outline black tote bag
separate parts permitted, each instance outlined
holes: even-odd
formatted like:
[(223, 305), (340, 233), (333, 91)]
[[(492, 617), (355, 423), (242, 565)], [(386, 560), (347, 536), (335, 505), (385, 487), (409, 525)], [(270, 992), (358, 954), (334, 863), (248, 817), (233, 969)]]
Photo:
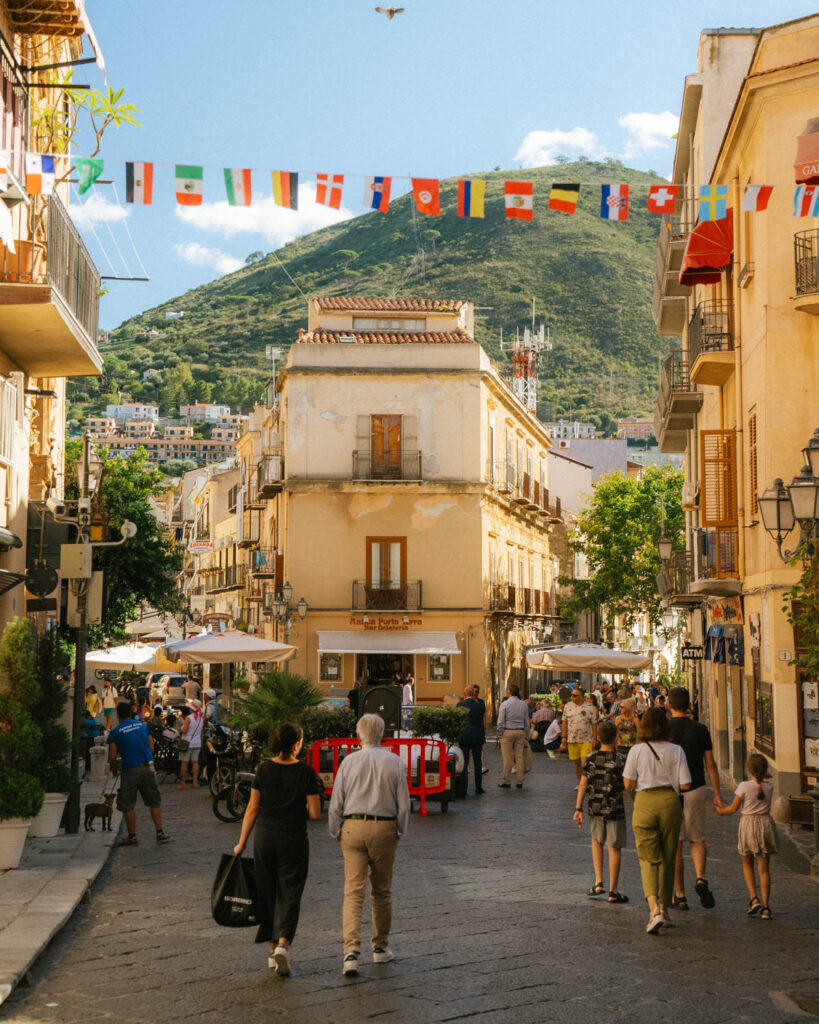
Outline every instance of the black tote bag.
[(229, 854), (222, 854), (211, 891), (211, 908), (214, 921), (223, 927), (249, 927), (257, 925), (255, 871), (253, 859)]

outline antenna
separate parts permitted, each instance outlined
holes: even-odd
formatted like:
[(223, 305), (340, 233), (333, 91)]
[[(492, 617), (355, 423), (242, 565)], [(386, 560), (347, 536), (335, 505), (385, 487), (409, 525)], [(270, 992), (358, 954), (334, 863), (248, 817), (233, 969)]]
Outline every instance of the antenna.
[(538, 358), (542, 352), (551, 350), (551, 340), (547, 341), (545, 324), (541, 324), (539, 328), (535, 328), (536, 314), (536, 300), (532, 298), (532, 328), (525, 327), (521, 338), (519, 327), (516, 331), (513, 352), (513, 379), (512, 384), (514, 392), (530, 413), (534, 416), (537, 408)]

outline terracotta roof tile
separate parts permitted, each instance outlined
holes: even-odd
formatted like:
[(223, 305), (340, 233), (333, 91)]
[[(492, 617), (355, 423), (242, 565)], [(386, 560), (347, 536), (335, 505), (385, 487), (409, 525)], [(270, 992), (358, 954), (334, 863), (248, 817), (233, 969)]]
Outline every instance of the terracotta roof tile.
[(330, 344), (346, 344), (350, 342), (340, 342), (340, 337), (353, 337), (356, 344), (475, 344), (474, 339), (462, 330), (438, 332), (396, 332), (374, 331), (337, 331), (317, 330), (311, 334), (303, 333), (297, 339), (297, 343)]
[(315, 301), (321, 309), (330, 310), (373, 312), (448, 312), (457, 313), (465, 303), (461, 300), (396, 299), (390, 299), (358, 297), (332, 296), (330, 297), (317, 297)]

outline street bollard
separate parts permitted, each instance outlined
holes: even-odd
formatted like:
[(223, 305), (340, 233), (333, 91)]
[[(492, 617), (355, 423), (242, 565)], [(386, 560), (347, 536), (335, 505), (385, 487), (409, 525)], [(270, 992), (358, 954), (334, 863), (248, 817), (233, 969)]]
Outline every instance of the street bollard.
[(814, 855), (811, 862), (811, 875), (819, 878), (819, 783), (809, 792), (813, 802)]

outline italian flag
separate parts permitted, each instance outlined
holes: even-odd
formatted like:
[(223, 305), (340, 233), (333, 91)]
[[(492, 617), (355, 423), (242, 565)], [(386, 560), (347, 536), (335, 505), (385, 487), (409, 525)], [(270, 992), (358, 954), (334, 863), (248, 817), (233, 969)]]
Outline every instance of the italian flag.
[(192, 206), (201, 205), (203, 193), (203, 168), (200, 166), (176, 165), (175, 169), (177, 202), (181, 205)]
[(247, 169), (224, 169), (225, 183), (228, 201), (231, 206), (249, 206), (251, 202), (251, 171)]

